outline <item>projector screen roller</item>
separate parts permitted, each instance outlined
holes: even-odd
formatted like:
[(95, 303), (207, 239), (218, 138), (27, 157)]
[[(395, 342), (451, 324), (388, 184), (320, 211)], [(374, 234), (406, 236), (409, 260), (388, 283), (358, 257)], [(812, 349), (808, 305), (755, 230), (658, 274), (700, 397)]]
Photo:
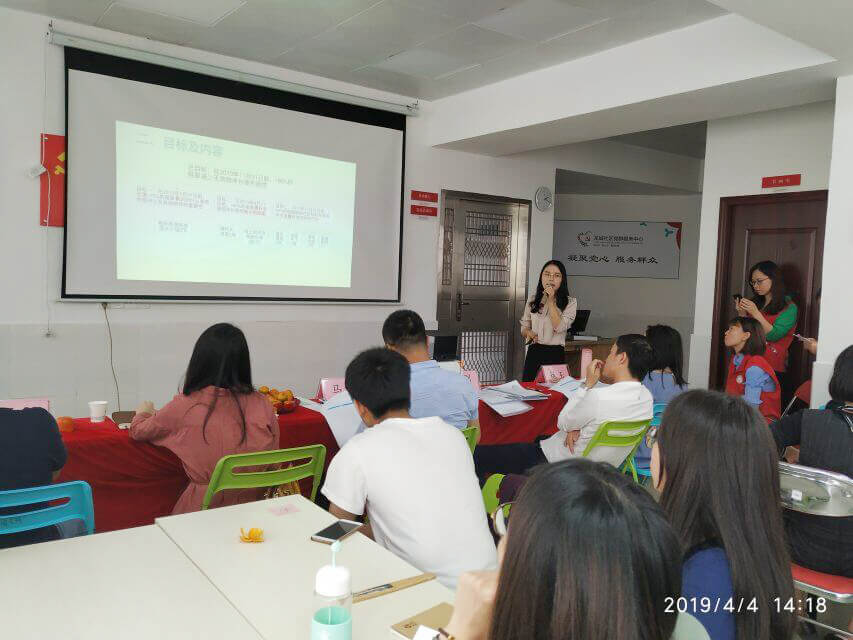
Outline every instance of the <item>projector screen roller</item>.
[(63, 298), (121, 299), (399, 301), (403, 164), (405, 116), (272, 90), (67, 48), (67, 204)]

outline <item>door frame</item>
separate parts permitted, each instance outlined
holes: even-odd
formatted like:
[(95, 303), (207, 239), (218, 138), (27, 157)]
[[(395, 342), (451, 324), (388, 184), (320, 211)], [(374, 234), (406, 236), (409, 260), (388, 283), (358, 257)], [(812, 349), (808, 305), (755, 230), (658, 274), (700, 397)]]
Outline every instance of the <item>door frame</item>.
[[(524, 247), (524, 265), (519, 264), (516, 270), (516, 284), (515, 301), (521, 300), (522, 309), (527, 297), (530, 263), (530, 243), (533, 209), (531, 199), (507, 197), (464, 191), (441, 189), (440, 196), (440, 209), (438, 231), (437, 255), (438, 265), (436, 276), (436, 319), (438, 323), (438, 307), (441, 303), (442, 289), (447, 286), (442, 284), (442, 263), (444, 252), (444, 234), (445, 212), (447, 201), (451, 199), (462, 200), (470, 200), (501, 204), (512, 204), (527, 209), (526, 224), (519, 220), (518, 229), (518, 236), (515, 240), (515, 248)], [(507, 373), (509, 379), (518, 378), (523, 368), (525, 350), (518, 331), (510, 330), (512, 356)], [(519, 292), (519, 286), (523, 286), (523, 292)], [(519, 217), (523, 216), (523, 212), (519, 211)]]
[(724, 197), (720, 197), (720, 205), (718, 229), (716, 265), (710, 360), (708, 387), (713, 389), (718, 375), (719, 353), (721, 338), (720, 332), (721, 328), (722, 312), (728, 301), (722, 298), (726, 296), (728, 291), (728, 265), (731, 259), (731, 246), (727, 241), (729, 236), (735, 207), (741, 205), (757, 204), (768, 205), (783, 203), (817, 201), (828, 202), (828, 189), (779, 193)]

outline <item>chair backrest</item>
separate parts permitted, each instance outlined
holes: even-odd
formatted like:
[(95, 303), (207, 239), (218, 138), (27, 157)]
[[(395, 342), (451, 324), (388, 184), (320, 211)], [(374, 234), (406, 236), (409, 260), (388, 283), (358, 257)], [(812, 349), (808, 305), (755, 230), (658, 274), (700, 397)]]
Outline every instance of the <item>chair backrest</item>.
[[(228, 455), (220, 459), (213, 472), (202, 505), (203, 510), (208, 508), (213, 495), (221, 490), (273, 487), (308, 478), (313, 479), (310, 499), (314, 502), (324, 468), (326, 453), (326, 447), (320, 444), (294, 448), (251, 453)], [(282, 469), (247, 471), (235, 471), (236, 468), (251, 467), (260, 467), (301, 461), (305, 462)]]
[[(88, 483), (81, 481), (74, 481), (65, 483), (5, 491), (0, 491), (0, 508), (34, 506), (33, 510), (23, 510), (19, 513), (0, 515), (0, 535), (33, 530), (71, 520), (83, 520), (88, 534), (94, 533), (94, 511), (91, 488)], [(69, 500), (64, 504), (49, 506), (45, 503), (65, 499)]]
[(705, 628), (691, 613), (679, 612), (677, 615), (675, 628), (669, 640), (710, 640), (710, 636)]
[(482, 488), (482, 494), (484, 502), (484, 506), (487, 514), (491, 515), (498, 507), (500, 503), (498, 492), (505, 475), (496, 473), (489, 476), (484, 484)]
[(661, 422), (662, 416), (667, 406), (667, 403), (655, 403), (653, 406), (653, 415), (652, 420), (650, 426), (659, 426)]
[(779, 467), (782, 503), (785, 508), (810, 514), (833, 517), (846, 517), (853, 516), (853, 480), (842, 474), (804, 466), (780, 462)]
[(0, 408), (19, 410), (27, 408), (42, 408), (49, 411), (50, 405), (49, 398), (37, 397), (39, 398), (26, 398), (16, 399), (0, 400)]
[(480, 431), (478, 427), (469, 427), (461, 430), (465, 438), (472, 453), (472, 455), (475, 449)]
[(637, 448), (641, 442), (650, 424), (650, 419), (641, 421), (612, 421), (602, 423), (596, 433), (586, 447), (582, 455), (594, 460), (610, 461), (616, 458), (612, 449), (620, 449), (624, 451), (624, 455), (618, 464), (613, 465), (618, 466), (624, 461), (632, 458)]

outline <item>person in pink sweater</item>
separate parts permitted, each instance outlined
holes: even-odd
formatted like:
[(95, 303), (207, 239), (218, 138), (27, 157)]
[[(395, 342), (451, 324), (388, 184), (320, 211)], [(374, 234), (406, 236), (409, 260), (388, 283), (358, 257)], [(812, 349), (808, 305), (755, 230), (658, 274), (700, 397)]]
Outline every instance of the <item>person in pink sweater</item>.
[[(180, 459), (190, 481), (174, 508), (172, 514), (186, 513), (200, 510), (213, 469), (224, 455), (279, 449), (279, 425), (273, 408), (267, 399), (255, 390), (252, 384), (249, 350), (243, 332), (233, 325), (222, 323), (212, 326), (203, 332), (196, 343), (186, 372), (183, 392), (157, 412), (150, 401), (143, 402), (137, 410), (129, 430), (133, 439), (147, 442), (170, 449)], [(222, 491), (213, 496), (210, 508), (252, 501), (260, 497), (260, 489)]]

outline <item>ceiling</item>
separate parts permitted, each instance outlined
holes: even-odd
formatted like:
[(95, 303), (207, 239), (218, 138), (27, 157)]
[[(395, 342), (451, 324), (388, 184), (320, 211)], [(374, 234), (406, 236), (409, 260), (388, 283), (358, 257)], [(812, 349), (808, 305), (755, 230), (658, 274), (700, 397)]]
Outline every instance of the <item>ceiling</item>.
[(705, 151), (707, 128), (707, 122), (696, 122), (698, 123), (687, 124), (611, 137), (610, 140), (632, 145), (684, 156), (701, 159), (705, 158)]
[(427, 100), (440, 98), (720, 16), (727, 12), (705, 0), (125, 0), (0, 0), (1, 5), (134, 35), (284, 67)]
[(615, 195), (689, 195), (701, 192), (680, 189), (617, 178), (562, 169), (556, 169), (555, 193), (560, 194)]

